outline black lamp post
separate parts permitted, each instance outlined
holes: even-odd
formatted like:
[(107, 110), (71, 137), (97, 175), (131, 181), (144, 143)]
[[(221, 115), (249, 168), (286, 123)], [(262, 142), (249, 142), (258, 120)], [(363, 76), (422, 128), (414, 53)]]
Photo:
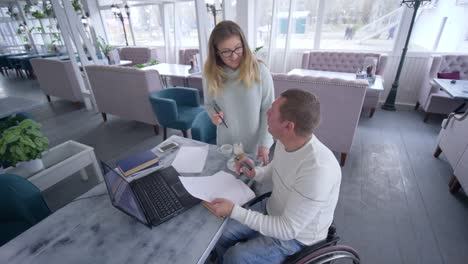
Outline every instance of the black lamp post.
[[(127, 46), (128, 46), (128, 42), (126, 30), (124, 23), (124, 15), (123, 15), (121, 10), (120, 9), (116, 4), (112, 4), (111, 6), (111, 10), (116, 18), (119, 18), (121, 22), (123, 29), (126, 45)], [(130, 12), (129, 7), (126, 3), (124, 7), (127, 19), (130, 19)]]
[(222, 5), (221, 3), (220, 9), (216, 9), (216, 5), (214, 4), (210, 4), (206, 3), (207, 11), (212, 13), (214, 21), (214, 26), (216, 26), (216, 20), (217, 12), (223, 11), (222, 10)]
[(382, 109), (391, 111), (395, 111), (395, 101), (399, 84), (399, 80), (401, 72), (407, 51), (409, 42), (411, 35), (416, 15), (418, 10), (420, 6), (430, 2), (432, 0), (402, 0), (401, 4), (405, 4), (408, 8), (413, 8), (413, 14), (410, 26), (407, 35), (406, 41), (402, 53), (397, 71), (397, 73), (391, 89), (382, 108)]

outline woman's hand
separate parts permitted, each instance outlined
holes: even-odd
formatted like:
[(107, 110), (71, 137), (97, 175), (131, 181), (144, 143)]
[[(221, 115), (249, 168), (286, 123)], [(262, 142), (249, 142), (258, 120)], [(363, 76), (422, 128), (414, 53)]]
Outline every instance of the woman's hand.
[(259, 146), (258, 149), (257, 160), (261, 160), (263, 163), (263, 165), (265, 165), (269, 164), (269, 148), (263, 147), (264, 146)]
[(217, 113), (212, 113), (210, 117), (213, 124), (216, 126), (220, 125), (222, 122), (222, 118), (224, 118), (224, 116), (223, 112), (219, 112), (219, 114)]

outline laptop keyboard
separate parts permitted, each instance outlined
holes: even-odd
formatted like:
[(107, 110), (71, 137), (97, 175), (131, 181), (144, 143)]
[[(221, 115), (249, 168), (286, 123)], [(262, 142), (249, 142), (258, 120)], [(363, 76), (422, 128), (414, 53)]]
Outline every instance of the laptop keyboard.
[(139, 183), (135, 185), (135, 191), (140, 195), (144, 195), (147, 199), (140, 199), (143, 206), (152, 220), (157, 220), (158, 218), (162, 220), (170, 216), (183, 208), (182, 204), (174, 193), (169, 189), (170, 187), (162, 177), (159, 174), (158, 176), (146, 177), (139, 179)]

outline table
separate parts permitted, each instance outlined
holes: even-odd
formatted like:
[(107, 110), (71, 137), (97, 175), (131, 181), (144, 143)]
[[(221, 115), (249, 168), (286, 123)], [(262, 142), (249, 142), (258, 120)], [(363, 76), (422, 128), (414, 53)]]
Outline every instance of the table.
[(19, 97), (6, 96), (8, 97), (0, 98), (0, 119), (15, 114), (19, 112), (24, 112), (30, 110), (30, 109), (39, 105), (43, 102), (35, 101)]
[[(189, 68), (190, 70), (191, 66), (179, 64), (160, 63), (160, 64), (153, 65), (142, 68), (144, 70), (157, 70), (161, 76), (165, 77), (163, 78), (170, 77), (176, 77), (183, 78), (185, 87), (188, 87), (188, 82), (187, 78), (192, 75), (200, 73), (200, 71), (189, 73)], [(168, 80), (164, 79), (165, 85), (167, 88), (167, 81)]]
[(38, 58), (56, 57), (60, 54), (50, 53), (37, 53), (35, 54), (28, 54), (16, 56), (11, 56), (7, 58), (7, 59), (12, 67), (12, 68), (17, 70), (17, 73), (21, 76), (22, 75), (20, 71), (18, 71), (18, 70), (23, 69), (26, 73), (28, 77), (32, 78), (33, 74), (32, 69), (32, 67), (29, 59)]
[(461, 111), (466, 105), (468, 101), (468, 80), (456, 80), (455, 84), (450, 82), (453, 80), (447, 79), (440, 79), (436, 78), (432, 80), (444, 91), (450, 96), (455, 99), (459, 99), (459, 100), (463, 101), (461, 105), (454, 110), (455, 114)]
[[(0, 248), (0, 259), (2, 263), (17, 264), (29, 263), (42, 264), (66, 263), (70, 264), (79, 263), (110, 263), (114, 264), (125, 263), (204, 263), (220, 235), (227, 221), (219, 219), (212, 214), (200, 204), (190, 209), (170, 220), (156, 227), (150, 229), (112, 206), (105, 186), (102, 182), (94, 188)], [(226, 162), (228, 158), (218, 153), (215, 145), (210, 145), (207, 160), (202, 175), (211, 175), (222, 169), (227, 171)], [(176, 142), (182, 145), (206, 145), (203, 143), (176, 136), (172, 136), (164, 142)], [(163, 155), (158, 152), (165, 163), (170, 164), (174, 159), (178, 149)]]
[(99, 181), (102, 182), (103, 178), (101, 171), (92, 147), (70, 140), (54, 147), (43, 153), (42, 160), (44, 164), (44, 169), (34, 174), (20, 167), (11, 167), (5, 169), (5, 173), (9, 173), (21, 176), (26, 178), (37, 186), (42, 192), (64, 179), (72, 175), (78, 171), (81, 175), (83, 180), (88, 180), (88, 175), (86, 171), (86, 167), (91, 166)]

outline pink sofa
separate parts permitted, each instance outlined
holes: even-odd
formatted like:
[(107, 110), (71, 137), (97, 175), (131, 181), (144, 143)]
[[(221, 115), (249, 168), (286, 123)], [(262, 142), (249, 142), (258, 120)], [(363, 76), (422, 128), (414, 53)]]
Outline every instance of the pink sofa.
[(457, 107), (461, 105), (461, 102), (452, 98), (445, 92), (440, 89), (432, 80), (437, 77), (437, 73), (442, 72), (444, 73), (457, 71), (460, 72), (460, 79), (464, 80), (468, 80), (468, 55), (460, 56), (462, 55), (446, 55), (442, 56), (435, 56), (431, 57), (430, 69), (429, 69), (421, 87), (415, 109), (416, 111), (420, 105), (425, 113), (424, 122), (426, 122), (432, 113), (443, 114), (448, 114), (454, 111)]
[(50, 103), (50, 96), (53, 96), (75, 102), (79, 102), (83, 100), (82, 95), (77, 78), (73, 71), (73, 67), (71, 61), (64, 61), (56, 59), (44, 58), (35, 58), (30, 60), (32, 66), (41, 88), (47, 97), (47, 98)]
[[(375, 53), (340, 52), (325, 52), (314, 51), (310, 52), (305, 52), (302, 57), (302, 68), (305, 69), (327, 71), (342, 72), (355, 73), (359, 68), (363, 68), (365, 61), (372, 58), (376, 60), (376, 74), (383, 76), (384, 71), (387, 63), (387, 55), (383, 54)], [(379, 95), (380, 91), (370, 90), (366, 94), (363, 109), (370, 111), (370, 117), (372, 117), (374, 112), (378, 105)]]
[(442, 122), (442, 127), (437, 140), (437, 145), (434, 155), (437, 158), (443, 152), (454, 171), (454, 173), (450, 181), (449, 186), (452, 193), (456, 192), (460, 187), (460, 183), (467, 192), (468, 188), (468, 111), (463, 114), (450, 114), (449, 117)]
[(95, 98), (98, 109), (98, 111), (102, 113), (104, 121), (108, 120), (106, 114), (113, 114), (129, 120), (134, 120), (149, 124), (154, 126), (155, 134), (159, 134), (159, 125), (150, 103), (149, 98), (149, 93), (163, 89), (163, 85), (159, 73), (155, 70), (148, 70), (144, 71), (136, 68), (115, 66), (95, 65), (90, 65), (85, 67)]
[(351, 147), (361, 111), (367, 87), (367, 82), (360, 80), (350, 81), (339, 79), (332, 79), (320, 77), (315, 77), (280, 74), (273, 74), (273, 79), (276, 98), (279, 97), (283, 91), (294, 88), (308, 91), (313, 93), (319, 97), (321, 108), (321, 122), (315, 134), (325, 145), (333, 151), (341, 153), (341, 165), (344, 166), (347, 155)]

